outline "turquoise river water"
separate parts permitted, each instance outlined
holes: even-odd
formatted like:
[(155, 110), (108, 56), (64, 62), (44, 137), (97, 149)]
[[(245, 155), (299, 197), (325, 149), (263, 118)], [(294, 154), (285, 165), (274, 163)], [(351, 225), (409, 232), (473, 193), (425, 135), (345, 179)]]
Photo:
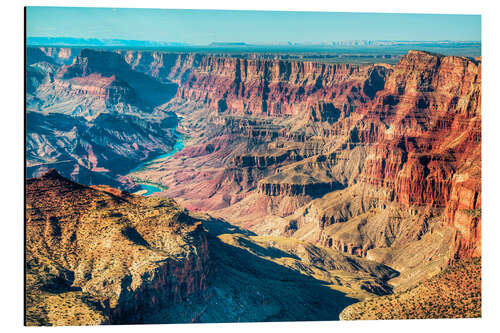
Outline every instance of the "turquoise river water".
[[(173, 133), (177, 139), (175, 144), (170, 152), (157, 156), (152, 159), (141, 162), (141, 163), (129, 172), (137, 171), (154, 162), (157, 160), (164, 159), (172, 156), (176, 153), (180, 151), (184, 148), (184, 141), (185, 139), (183, 135), (178, 133), (174, 128)], [(144, 196), (149, 196), (156, 192), (161, 192), (162, 188), (153, 184), (139, 183), (140, 188), (139, 192), (144, 190), (147, 191), (141, 194)]]

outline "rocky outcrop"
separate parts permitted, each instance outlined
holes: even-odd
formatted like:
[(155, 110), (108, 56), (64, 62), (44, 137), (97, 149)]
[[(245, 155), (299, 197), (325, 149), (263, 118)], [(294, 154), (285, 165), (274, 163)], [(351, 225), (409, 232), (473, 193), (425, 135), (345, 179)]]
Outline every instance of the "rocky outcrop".
[(327, 183), (318, 183), (298, 184), (282, 183), (284, 184), (276, 183), (268, 183), (264, 181), (259, 184), (259, 192), (268, 196), (300, 196), (320, 197), (325, 194), (334, 190), (338, 189), (342, 187), (339, 183), (335, 182)]
[(284, 154), (278, 155), (264, 155), (260, 156), (250, 155), (241, 155), (235, 156), (233, 162), (236, 167), (241, 167), (243, 168), (248, 167), (252, 167), (265, 168), (282, 163), (289, 158), (289, 154)]
[[(458, 57), (448, 57), (417, 51), (410, 51), (408, 55), (404, 56), (388, 78), (383, 92), (378, 98), (383, 101), (391, 100), (395, 102), (379, 107), (381, 118), (390, 124), (390, 136), (397, 147), (403, 149), (394, 159), (400, 167), (391, 166), (390, 172), (381, 177), (386, 182), (394, 181), (395, 200), (405, 205), (431, 205), (437, 207), (447, 207), (449, 213), (446, 216), (448, 223), (458, 231), (455, 242), (457, 256), (479, 255), (481, 246), (478, 212), (480, 202), (481, 166), (480, 140), (481, 124), (481, 63), (470, 59)], [(464, 200), (462, 208), (458, 208), (457, 196), (468, 198)], [(467, 215), (460, 215), (467, 211), (474, 213)], [(470, 250), (471, 243), (477, 250)]]
[[(28, 308), (38, 307), (40, 320), (45, 316), (42, 310), (50, 305), (42, 303), (45, 298), (56, 292), (81, 300), (87, 305), (96, 318), (100, 316), (110, 323), (128, 323), (141, 322), (143, 315), (166, 308), (204, 290), (209, 269), (209, 257), (207, 236), (200, 223), (169, 200), (147, 199), (122, 193), (120, 197), (99, 190), (86, 187), (62, 178), (54, 169), (38, 178), (27, 180), (26, 226), (27, 274), (30, 282), (27, 287), (27, 294), (38, 295), (37, 301), (42, 304), (28, 304)], [(62, 272), (52, 278), (46, 274), (52, 270)], [(80, 315), (77, 313), (67, 325), (76, 323)]]
[(88, 81), (87, 77), (93, 73), (98, 73), (105, 77), (116, 79), (119, 83), (124, 82), (134, 90), (144, 107), (154, 107), (165, 103), (171, 99), (176, 91), (176, 85), (169, 82), (160, 82), (152, 77), (138, 72), (131, 69), (119, 54), (112, 52), (99, 51), (84, 49), (74, 60), (72, 64), (68, 66), (64, 66), (57, 72), (57, 77), (64, 79), (84, 78)]
[[(64, 48), (54, 47), (41, 47), (39, 50), (43, 52), (46, 56), (52, 58), (56, 62), (62, 64), (68, 65), (72, 63), (74, 59), (81, 53), (81, 49), (73, 48), (68, 48), (62, 47)], [(36, 49), (31, 47), (27, 49)]]
[(422, 319), (445, 318), (481, 318), (481, 260), (476, 258), (462, 260), (430, 279), (409, 290), (382, 297), (369, 299), (355, 304), (344, 309), (340, 315), (340, 320), (373, 320)]
[(344, 64), (333, 64), (298, 61), (251, 59), (195, 54), (173, 54), (154, 52), (142, 52), (126, 51), (123, 56), (133, 69), (147, 73), (162, 80), (171, 80), (179, 84), (177, 98), (196, 102), (208, 106), (213, 110), (221, 113), (265, 115), (277, 116), (302, 114), (307, 110), (311, 110), (312, 117), (332, 121), (338, 118), (339, 109), (343, 109), (347, 102), (352, 109), (356, 104), (372, 97), (382, 87), (381, 83), (390, 70), (387, 66), (364, 66)]
[(107, 105), (112, 107), (113, 105), (121, 103), (127, 103), (132, 105), (139, 106), (138, 98), (134, 90), (125, 82), (116, 79), (114, 75), (107, 77), (103, 77), (99, 74), (94, 74), (94, 73), (84, 77), (76, 77), (70, 80), (66, 89), (71, 90), (70, 94), (89, 97), (96, 97), (105, 100)]

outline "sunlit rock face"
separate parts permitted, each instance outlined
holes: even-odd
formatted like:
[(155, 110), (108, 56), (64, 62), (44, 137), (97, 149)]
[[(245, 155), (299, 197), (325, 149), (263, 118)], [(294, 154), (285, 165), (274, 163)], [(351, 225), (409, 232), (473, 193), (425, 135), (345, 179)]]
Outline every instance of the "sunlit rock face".
[(388, 280), (398, 275), (396, 271), (382, 264), (318, 246), (308, 242), (281, 237), (259, 236), (202, 214), (191, 214), (170, 199), (160, 198), (145, 198), (102, 185), (89, 187), (65, 179), (53, 169), (37, 178), (31, 178), (26, 181), (26, 269), (27, 325), (74, 325), (164, 323), (305, 320), (336, 320), (344, 307), (367, 297), (392, 293)]
[[(63, 325), (137, 323), (147, 314), (186, 300), (190, 296), (201, 293), (207, 287), (206, 280), (210, 268), (207, 235), (199, 221), (191, 217), (170, 199), (144, 198), (124, 193), (114, 189), (90, 188), (65, 179), (53, 169), (39, 177), (27, 180), (26, 227), (28, 324)], [(53, 308), (51, 302), (55, 294), (66, 301)]]
[[(163, 53), (151, 51), (124, 51), (110, 52), (86, 50), (76, 53), (59, 50), (34, 51), (28, 69), (28, 125), (27, 150), (29, 175), (39, 175), (52, 166), (64, 176), (88, 185), (103, 184), (130, 190), (135, 186), (133, 179), (163, 186), (156, 196), (174, 198), (178, 204), (192, 212), (207, 213), (219, 220), (262, 237), (277, 238), (275, 246), (294, 243), (287, 253), (295, 253), (301, 242), (360, 260), (373, 260), (399, 272), (390, 279), (391, 287), (402, 289), (416, 285), (459, 259), (481, 256), (481, 60), (411, 51), (396, 65), (331, 64), (302, 61), (255, 59), (217, 55)], [(174, 128), (181, 134), (184, 148), (172, 156), (155, 160), (138, 170), (133, 167), (173, 148), (179, 138), (171, 132)], [(221, 242), (255, 250), (254, 241), (262, 245), (261, 238), (239, 242), (233, 237), (223, 236)], [(364, 285), (371, 290), (387, 291), (384, 279), (375, 280)], [(226, 246), (216, 242), (215, 247), (226, 253)], [(222, 260), (223, 270), (232, 265)]]
[[(363, 256), (371, 249), (418, 240), (432, 228), (429, 223), (441, 229), (449, 227), (454, 236), (443, 237), (450, 242), (451, 252), (441, 254), (449, 259), (480, 255), (481, 139), (481, 61), (411, 50), (397, 65), (369, 65), (327, 64), (278, 60), (246, 59), (191, 54), (185, 55), (129, 51), (122, 54), (132, 68), (163, 80), (172, 80), (180, 85), (172, 104), (182, 114), (182, 105), (193, 110), (186, 113), (185, 130), (194, 132), (194, 122), (209, 120), (210, 131), (178, 155), (188, 162), (177, 159), (159, 164), (158, 168), (172, 168), (179, 171), (162, 174), (152, 169), (142, 176), (161, 182), (171, 188), (165, 194), (179, 198), (189, 208), (199, 210), (214, 210), (225, 217), (255, 228), (267, 229), (263, 225), (277, 223), (289, 234), (300, 235)], [(354, 210), (332, 220), (327, 213), (312, 216), (308, 205), (328, 210), (338, 206), (337, 202), (325, 202), (328, 194), (343, 192), (352, 197), (342, 200)], [(353, 220), (369, 213), (371, 209), (375, 217), (368, 216), (360, 228), (360, 240), (342, 239), (342, 234), (351, 234)], [(354, 204), (365, 191), (376, 193), (368, 200)], [(207, 168), (185, 168), (194, 163)], [(338, 224), (335, 231), (327, 228), (328, 224)], [(303, 221), (314, 221), (315, 228)], [(402, 213), (388, 213), (389, 208)]]

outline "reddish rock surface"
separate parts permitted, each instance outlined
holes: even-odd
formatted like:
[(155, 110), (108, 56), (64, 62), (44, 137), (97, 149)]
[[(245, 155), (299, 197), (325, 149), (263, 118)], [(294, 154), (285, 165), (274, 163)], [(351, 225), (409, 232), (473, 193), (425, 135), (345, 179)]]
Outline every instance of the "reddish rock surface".
[(200, 102), (214, 110), (225, 113), (231, 113), (278, 116), (283, 115), (296, 115), (312, 109), (312, 120), (334, 120), (338, 111), (331, 102), (334, 101), (342, 106), (341, 110), (347, 109), (351, 111), (356, 106), (355, 99), (368, 99), (383, 87), (383, 80), (390, 70), (386, 65), (366, 66), (343, 64), (332, 64), (278, 60), (246, 59), (212, 56), (204, 56), (197, 54), (179, 55), (154, 52), (150, 53), (129, 51), (124, 54), (125, 59), (133, 69), (145, 72), (163, 80), (171, 80), (178, 83), (180, 87), (176, 97), (191, 101)]
[[(180, 84), (175, 103), (203, 106), (212, 111), (211, 122), (234, 137), (223, 155), (233, 157), (218, 165), (219, 172), (204, 180), (185, 170), (182, 177), (189, 185), (164, 181), (172, 190), (165, 193), (185, 200), (187, 206), (202, 210), (223, 208), (251, 196), (254, 190), (266, 196), (307, 196), (311, 199), (331, 191), (358, 183), (387, 189), (389, 194), (381, 199), (409, 208), (430, 206), (444, 211), (440, 214), (455, 231), (453, 257), (476, 256), (480, 254), (481, 114), (481, 61), (461, 57), (445, 56), (412, 50), (396, 65), (343, 65), (275, 60), (243, 59), (225, 57), (131, 52), (124, 53), (125, 60), (134, 68), (164, 80), (171, 80)], [(193, 162), (200, 166), (220, 152), (211, 144), (219, 134), (212, 135), (184, 151)], [(214, 205), (217, 195), (204, 195), (204, 190), (192, 195), (172, 189), (212, 184), (215, 193), (226, 192), (226, 199)], [(333, 183), (322, 181), (324, 169), (333, 179)], [(344, 160), (332, 157), (332, 152), (342, 152)], [(244, 149), (235, 144), (245, 137)], [(165, 162), (164, 168), (173, 167), (175, 162)], [(253, 175), (248, 181), (237, 174)], [(343, 162), (343, 171), (334, 167)], [(285, 212), (273, 211), (277, 215), (286, 216)], [(228, 208), (227, 219), (234, 212)], [(320, 162), (317, 156), (325, 156)]]
[[(84, 137), (77, 130), (89, 137), (81, 146), (71, 143), (63, 147), (65, 154), (78, 161), (78, 174), (82, 165), (90, 170), (115, 172), (121, 166), (117, 181), (132, 186), (132, 180), (163, 186), (155, 196), (174, 198), (181, 206), (193, 211), (208, 212), (221, 225), (243, 233), (253, 232), (260, 237), (277, 237), (297, 250), (297, 242), (309, 242), (354, 256), (374, 260), (397, 271), (389, 283), (396, 289), (408, 288), (438, 273), (446, 266), (463, 258), (481, 257), (481, 60), (411, 51), (396, 65), (350, 65), (209, 55), (132, 51), (111, 52), (84, 50), (69, 64), (56, 66), (53, 61), (75, 56), (51, 50), (33, 53), (29, 76), (29, 89), (40, 125), (29, 139), (30, 155), (54, 159), (57, 135), (45, 132), (49, 120), (65, 129), (65, 138)], [(167, 262), (157, 267), (153, 278), (137, 286), (137, 293), (122, 290), (115, 280), (106, 291), (115, 302), (130, 301), (130, 307), (114, 306), (111, 318), (124, 318), (142, 309), (155, 312), (165, 302), (175, 301), (202, 288), (205, 278), (203, 257), (187, 257), (181, 262)], [(75, 226), (71, 224), (93, 210), (84, 205), (74, 208), (81, 212), (44, 211), (38, 207), (29, 206), (29, 239), (34, 245), (32, 253), (46, 252), (57, 257), (62, 245), (68, 271), (74, 271), (78, 257), (72, 252), (76, 245), (65, 228), (85, 230), (82, 241), (93, 240), (87, 219)], [(80, 202), (98, 205), (88, 194), (95, 193), (111, 202), (112, 211), (104, 210), (112, 222), (120, 221), (115, 209), (127, 209), (127, 217), (144, 240), (161, 248), (166, 245), (158, 234), (176, 231), (153, 222), (147, 227), (136, 221), (133, 206), (115, 207), (124, 200), (139, 201), (125, 192), (101, 186), (94, 189), (73, 184), (71, 189), (57, 195), (82, 195)], [(68, 100), (91, 98), (105, 115), (69, 130), (60, 115), (48, 117), (36, 98), (51, 101), (51, 87)], [(156, 152), (158, 147), (173, 146), (174, 135), (169, 131), (174, 111), (179, 118), (178, 132), (183, 134), (184, 149), (171, 156), (157, 159), (127, 174), (131, 162), (117, 164), (116, 159), (145, 160), (140, 151)], [(29, 190), (38, 195), (29, 197), (36, 204), (46, 192), (52, 208), (60, 203), (53, 192), (61, 189), (59, 178), (50, 173), (40, 179), (28, 181)], [(98, 285), (76, 271), (75, 284), (88, 291)], [(84, 127), (105, 135), (103, 146), (121, 154), (117, 159), (89, 138), (101, 137)], [(53, 189), (36, 185), (56, 181)], [(126, 234), (114, 232), (109, 235), (123, 240)], [(116, 125), (122, 123), (134, 114), (126, 128)], [(128, 253), (137, 251), (126, 243)], [(169, 283), (173, 276), (182, 283)], [(111, 132), (100, 129), (111, 125)], [(197, 250), (205, 251), (203, 243)]]
[[(479, 256), (481, 249), (481, 60), (411, 50), (397, 65), (352, 65), (193, 54), (182, 54), (142, 51), (99, 52), (83, 50), (71, 65), (62, 66), (58, 73), (85, 94), (96, 94), (110, 99), (120, 80), (127, 82), (141, 103), (163, 102), (156, 93), (146, 99), (146, 91), (136, 82), (149, 83), (149, 87), (173, 94), (172, 83), (177, 85), (174, 98), (156, 109), (176, 113), (182, 117), (178, 130), (186, 135), (185, 148), (170, 158), (156, 161), (131, 176), (164, 186), (165, 190), (157, 195), (176, 198), (180, 204), (192, 210), (207, 211), (260, 233), (278, 233), (316, 242), (362, 256), (374, 256), (396, 266), (399, 260), (384, 251), (416, 251), (419, 246), (427, 249), (419, 260), (446, 260), (451, 262), (462, 257)], [(118, 93), (131, 106), (135, 98), (124, 90)], [(429, 245), (431, 241), (446, 244), (438, 249)], [(38, 60), (53, 56), (47, 52), (36, 56)], [(33, 73), (34, 88), (40, 78)]]

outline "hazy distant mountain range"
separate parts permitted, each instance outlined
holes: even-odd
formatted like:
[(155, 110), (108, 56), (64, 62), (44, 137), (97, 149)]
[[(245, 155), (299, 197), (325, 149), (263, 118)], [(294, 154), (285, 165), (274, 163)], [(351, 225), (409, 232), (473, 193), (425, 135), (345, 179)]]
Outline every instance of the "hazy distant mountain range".
[(420, 46), (433, 47), (481, 47), (481, 41), (400, 41), (378, 40), (346, 40), (321, 43), (300, 43), (296, 42), (278, 43), (270, 45), (255, 43), (256, 44), (241, 42), (213, 42), (207, 45), (196, 45), (188, 43), (135, 40), (113, 39), (81, 38), (66, 37), (27, 37), (27, 44), (31, 46), (62, 46), (85, 47), (153, 47), (191, 46), (194, 47), (198, 46), (211, 47), (244, 47), (267, 46), (288, 46), (292, 47), (315, 46), (323, 48), (334, 47), (388, 47), (395, 46), (416, 47)]
[(85, 47), (117, 47), (121, 46), (134, 47), (155, 47), (178, 46), (185, 46), (190, 44), (184, 43), (153, 41), (135, 40), (111, 39), (84, 38), (62, 37), (27, 37), (27, 45), (34, 46), (62, 46)]

